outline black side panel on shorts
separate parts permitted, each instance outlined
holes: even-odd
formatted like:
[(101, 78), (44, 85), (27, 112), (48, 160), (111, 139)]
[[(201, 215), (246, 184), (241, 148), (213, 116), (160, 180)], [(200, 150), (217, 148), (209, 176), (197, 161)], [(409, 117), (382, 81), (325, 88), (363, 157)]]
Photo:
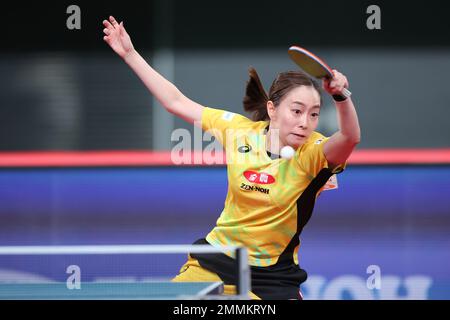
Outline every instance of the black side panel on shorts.
[[(276, 265), (265, 267), (260, 267), (250, 266), (251, 276), (251, 291), (263, 300), (276, 299), (299, 299), (299, 285), (306, 280), (306, 272), (298, 267), (298, 265), (294, 264)], [(237, 285), (236, 263), (234, 259), (224, 254), (189, 254), (192, 258), (197, 259), (199, 263), (202, 267), (215, 273), (220, 277), (225, 284), (230, 285)], [(204, 239), (199, 239), (193, 244), (210, 244)]]

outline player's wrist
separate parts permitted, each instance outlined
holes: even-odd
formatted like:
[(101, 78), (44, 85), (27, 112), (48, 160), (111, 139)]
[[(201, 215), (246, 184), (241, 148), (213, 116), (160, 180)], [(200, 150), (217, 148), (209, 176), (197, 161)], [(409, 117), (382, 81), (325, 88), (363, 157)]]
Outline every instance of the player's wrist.
[(350, 97), (345, 98), (347, 99), (341, 101), (333, 100), (334, 102), (335, 107), (339, 109), (347, 109), (348, 107), (352, 102)]
[(125, 62), (129, 61), (131, 59), (135, 56), (136, 56), (137, 52), (134, 48), (125, 53), (123, 57), (122, 57)]
[(345, 87), (342, 91), (332, 94), (331, 94), (334, 100), (334, 101), (338, 102), (342, 102), (347, 100), (351, 95), (351, 92), (346, 88)]
[(333, 94), (332, 97), (335, 102), (341, 102), (346, 101), (348, 97), (342, 94)]

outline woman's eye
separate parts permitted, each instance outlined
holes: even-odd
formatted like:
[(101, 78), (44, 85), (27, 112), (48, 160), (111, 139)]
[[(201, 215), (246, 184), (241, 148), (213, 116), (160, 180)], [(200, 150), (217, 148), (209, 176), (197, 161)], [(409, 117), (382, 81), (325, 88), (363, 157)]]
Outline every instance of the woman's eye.
[(313, 117), (317, 117), (320, 115), (317, 113), (313, 113), (312, 115)]
[(300, 110), (296, 109), (295, 109), (292, 111), (296, 114), (300, 114), (302, 112)]

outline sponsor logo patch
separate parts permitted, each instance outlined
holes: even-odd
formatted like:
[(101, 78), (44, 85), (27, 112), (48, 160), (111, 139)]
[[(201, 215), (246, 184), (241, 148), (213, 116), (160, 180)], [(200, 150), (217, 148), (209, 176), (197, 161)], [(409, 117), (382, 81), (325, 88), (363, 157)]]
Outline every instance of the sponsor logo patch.
[(222, 119), (226, 121), (231, 121), (235, 115), (235, 113), (229, 112), (224, 112), (222, 116)]
[(331, 190), (336, 189), (338, 188), (338, 184), (336, 175), (335, 174), (331, 176), (325, 185), (324, 184), (323, 190)]
[(250, 145), (242, 145), (244, 146), (240, 146), (238, 149), (239, 152), (242, 153), (247, 153), (251, 151), (252, 149)]
[(243, 173), (245, 177), (249, 182), (257, 184), (271, 184), (275, 182), (275, 178), (271, 175), (266, 173), (260, 173), (253, 171), (248, 170), (250, 171), (246, 171)]
[(252, 185), (248, 185), (242, 182), (240, 187), (242, 190), (249, 191), (257, 191), (265, 194), (269, 194), (270, 190), (270, 189), (257, 186)]

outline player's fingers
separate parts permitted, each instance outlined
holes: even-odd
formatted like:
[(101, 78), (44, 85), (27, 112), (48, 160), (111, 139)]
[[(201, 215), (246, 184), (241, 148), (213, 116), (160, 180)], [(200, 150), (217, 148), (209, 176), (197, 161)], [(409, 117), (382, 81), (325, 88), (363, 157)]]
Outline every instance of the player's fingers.
[(338, 76), (343, 74), (338, 71), (339, 70), (333, 69), (332, 71), (334, 76), (336, 76), (334, 77)]
[(331, 81), (330, 82), (328, 86), (330, 89), (333, 89), (337, 87), (338, 83), (339, 82), (335, 79), (334, 79)]
[(345, 76), (341, 73), (335, 70), (333, 70), (333, 74), (334, 74), (333, 80), (338, 84), (343, 84), (347, 82), (345, 81), (347, 81)]
[(103, 28), (103, 32), (107, 35), (110, 35), (111, 31), (107, 28), (106, 28), (104, 30)]
[(109, 20), (113, 26), (115, 28), (117, 28), (118, 27), (118, 23), (114, 17), (112, 15), (111, 17), (110, 15)]
[(322, 81), (322, 85), (323, 89), (325, 89), (327, 91), (329, 87), (329, 84), (330, 80), (326, 78), (323, 78)]
[(335, 71), (334, 73), (333, 71), (334, 79), (338, 80), (342, 80), (343, 78), (343, 74), (342, 74), (339, 72)]
[(349, 85), (349, 83), (347, 77), (343, 76), (344, 80), (344, 87), (348, 87)]
[(110, 22), (106, 20), (103, 20), (103, 24), (106, 28), (110, 29), (114, 29), (114, 28)]
[(341, 73), (336, 71), (334, 74), (335, 74), (334, 79), (339, 83), (345, 85), (343, 86), (348, 85), (347, 78)]
[(339, 80), (339, 86), (345, 87), (346, 85), (347, 87), (347, 81), (346, 79), (342, 74)]
[(119, 26), (120, 34), (123, 35), (125, 34), (125, 30), (123, 25), (123, 21), (119, 23), (121, 24)]
[(344, 83), (348, 86), (348, 82), (347, 77), (343, 74), (336, 70), (333, 70), (333, 72), (334, 78), (338, 79)]

